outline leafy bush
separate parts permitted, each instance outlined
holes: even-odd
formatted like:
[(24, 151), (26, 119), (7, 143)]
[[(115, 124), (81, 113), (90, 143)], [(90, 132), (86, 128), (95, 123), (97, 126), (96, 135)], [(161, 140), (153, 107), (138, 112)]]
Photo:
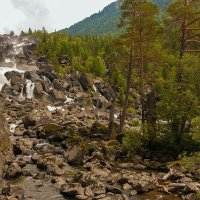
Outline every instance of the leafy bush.
[(185, 169), (186, 170), (190, 172), (197, 173), (200, 175), (200, 169), (199, 171), (200, 163), (200, 152), (196, 153), (192, 154), (194, 155), (188, 156), (184, 155), (182, 159), (181, 158), (180, 163)]
[(125, 137), (123, 139), (123, 147), (130, 157), (132, 155), (135, 153), (136, 153), (142, 149), (142, 144), (143, 144), (142, 140), (142, 136), (141, 131), (136, 131), (136, 130), (132, 132), (129, 132), (125, 133)]
[(200, 117), (199, 116), (194, 118), (193, 118), (191, 123), (192, 127), (191, 133), (193, 140), (200, 143)]

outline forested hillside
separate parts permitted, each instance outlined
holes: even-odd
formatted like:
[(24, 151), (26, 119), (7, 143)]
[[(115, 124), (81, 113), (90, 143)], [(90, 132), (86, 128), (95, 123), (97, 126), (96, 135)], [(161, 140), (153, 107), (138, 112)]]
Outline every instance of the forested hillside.
[[(94, 14), (80, 22), (77, 23), (68, 28), (61, 30), (61, 32), (63, 32), (68, 33), (72, 35), (83, 34), (102, 35), (109, 34), (117, 34), (121, 31), (117, 28), (117, 24), (119, 20), (120, 14), (120, 1), (117, 1), (112, 3), (106, 7), (101, 11), (98, 13)], [(152, 0), (153, 4), (154, 3), (161, 8), (165, 8), (164, 7), (169, 4), (170, 0)]]

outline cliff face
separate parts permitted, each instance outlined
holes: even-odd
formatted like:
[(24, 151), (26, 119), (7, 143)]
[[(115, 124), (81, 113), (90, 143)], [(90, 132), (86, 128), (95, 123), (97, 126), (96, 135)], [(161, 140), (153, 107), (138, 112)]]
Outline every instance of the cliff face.
[(3, 114), (2, 113), (1, 111), (0, 113), (0, 178), (1, 180), (4, 171), (4, 167), (6, 159), (12, 156), (12, 147), (9, 137), (9, 129), (5, 118)]

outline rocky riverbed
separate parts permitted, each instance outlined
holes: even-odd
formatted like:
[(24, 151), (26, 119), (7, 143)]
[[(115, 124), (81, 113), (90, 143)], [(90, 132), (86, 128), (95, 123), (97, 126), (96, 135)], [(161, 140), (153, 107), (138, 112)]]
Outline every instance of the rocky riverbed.
[[(6, 119), (0, 119), (1, 129), (9, 135), (12, 146), (7, 143), (11, 156), (2, 156), (5, 161), (0, 166), (1, 170), (5, 166), (2, 174), (0, 199), (33, 199), (37, 200), (50, 199), (79, 199), (124, 200), (128, 199), (175, 200), (181, 199), (190, 200), (195, 199), (195, 192), (200, 190), (200, 178), (188, 173), (182, 173), (178, 166), (171, 168), (166, 164), (140, 158), (136, 158), (132, 160), (121, 160), (121, 146), (116, 140), (110, 140), (105, 127), (108, 123), (110, 103), (113, 94), (111, 88), (99, 79), (93, 79), (78, 73), (73, 73), (69, 70), (65, 77), (60, 77), (53, 69), (47, 58), (37, 56), (33, 53), (38, 41), (25, 37), (2, 35), (0, 39), (0, 86), (1, 91), (0, 98), (1, 113)], [(59, 59), (61, 66), (67, 63), (66, 55)], [(119, 109), (116, 108), (115, 122), (119, 123)], [(130, 128), (127, 123), (126, 128)]]

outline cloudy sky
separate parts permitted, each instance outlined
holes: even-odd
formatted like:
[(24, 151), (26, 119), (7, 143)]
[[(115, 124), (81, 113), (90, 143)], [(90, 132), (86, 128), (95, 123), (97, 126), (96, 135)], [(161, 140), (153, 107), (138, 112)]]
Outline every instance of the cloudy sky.
[(26, 30), (30, 27), (33, 29), (38, 29), (44, 26), (50, 31), (58, 30), (69, 26), (100, 10), (102, 10), (105, 6), (114, 1), (115, 0), (0, 0), (1, 9), (0, 14), (0, 33), (10, 32), (8, 31), (13, 30), (18, 33), (21, 29)]

